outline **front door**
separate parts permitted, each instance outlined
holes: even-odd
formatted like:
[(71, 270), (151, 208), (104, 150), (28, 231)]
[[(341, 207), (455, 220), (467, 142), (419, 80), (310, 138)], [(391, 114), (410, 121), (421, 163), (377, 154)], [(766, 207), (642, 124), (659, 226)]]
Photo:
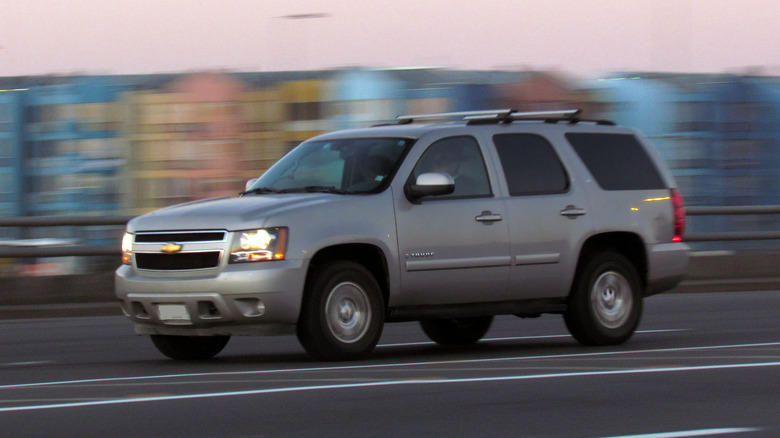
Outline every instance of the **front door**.
[(412, 182), (420, 173), (437, 172), (449, 174), (456, 181), (453, 194), (423, 198), (413, 203), (401, 193), (396, 193), (396, 217), (398, 231), (402, 292), (391, 305), (398, 306), (436, 305), (501, 301), (506, 297), (511, 262), (507, 219), (503, 200), (494, 197), (481, 150), (476, 139), (466, 135), (444, 138), (432, 143), (421, 156), (410, 176)]

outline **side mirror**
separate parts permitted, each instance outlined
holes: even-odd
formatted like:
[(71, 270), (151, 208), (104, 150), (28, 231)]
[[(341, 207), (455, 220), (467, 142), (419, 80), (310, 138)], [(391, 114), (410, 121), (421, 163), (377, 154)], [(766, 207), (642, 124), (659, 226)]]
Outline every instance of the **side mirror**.
[(429, 173), (423, 173), (419, 175), (414, 183), (407, 185), (407, 194), (412, 201), (427, 196), (439, 196), (453, 193), (455, 188), (455, 183), (453, 177), (446, 173), (433, 172)]
[(245, 191), (248, 191), (253, 184), (258, 180), (258, 178), (255, 178), (248, 180), (245, 185)]

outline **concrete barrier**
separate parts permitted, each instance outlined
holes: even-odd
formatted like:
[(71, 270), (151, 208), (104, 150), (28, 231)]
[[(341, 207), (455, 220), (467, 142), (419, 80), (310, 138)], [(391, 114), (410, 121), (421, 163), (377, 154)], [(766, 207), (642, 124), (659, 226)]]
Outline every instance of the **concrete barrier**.
[(671, 292), (719, 292), (765, 290), (780, 290), (780, 251), (754, 251), (718, 251), (696, 252), (691, 253), (691, 263), (689, 272), (684, 281)]

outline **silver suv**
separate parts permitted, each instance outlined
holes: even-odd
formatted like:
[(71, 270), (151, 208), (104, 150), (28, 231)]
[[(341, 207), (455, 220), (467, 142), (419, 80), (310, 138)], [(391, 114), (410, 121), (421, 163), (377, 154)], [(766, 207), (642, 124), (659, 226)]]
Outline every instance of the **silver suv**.
[(682, 241), (685, 219), (681, 195), (657, 152), (637, 132), (606, 121), (578, 120), (576, 110), (520, 113), (507, 109), (398, 117), (396, 124), (332, 133), (315, 137), (297, 146), (236, 197), (198, 201), (165, 208), (130, 220), (123, 241), (123, 265), (116, 271), (116, 293), (138, 334), (149, 335), (162, 354), (175, 359), (204, 359), (219, 354), (231, 336), (295, 333), (307, 352), (322, 360), (356, 359), (373, 351), (385, 322), (416, 320), (430, 339), (445, 346), (476, 343), (488, 330), (494, 315), (509, 314), (530, 318), (545, 313), (561, 313), (572, 336), (585, 345), (606, 345), (626, 342), (639, 324), (643, 298), (675, 287), (688, 267), (688, 248)]

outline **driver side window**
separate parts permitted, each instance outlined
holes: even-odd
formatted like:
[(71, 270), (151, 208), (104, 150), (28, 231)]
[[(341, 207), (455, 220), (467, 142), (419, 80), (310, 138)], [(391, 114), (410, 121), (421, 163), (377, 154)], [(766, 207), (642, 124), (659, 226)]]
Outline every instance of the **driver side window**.
[(483, 158), (478, 144), (473, 137), (465, 136), (459, 136), (438, 140), (427, 149), (415, 167), (413, 174), (415, 180), (421, 173), (434, 172), (445, 173), (451, 176), (455, 182), (455, 188), (452, 194), (441, 196), (446, 198), (459, 197), (474, 197), (491, 195), (490, 185)]

